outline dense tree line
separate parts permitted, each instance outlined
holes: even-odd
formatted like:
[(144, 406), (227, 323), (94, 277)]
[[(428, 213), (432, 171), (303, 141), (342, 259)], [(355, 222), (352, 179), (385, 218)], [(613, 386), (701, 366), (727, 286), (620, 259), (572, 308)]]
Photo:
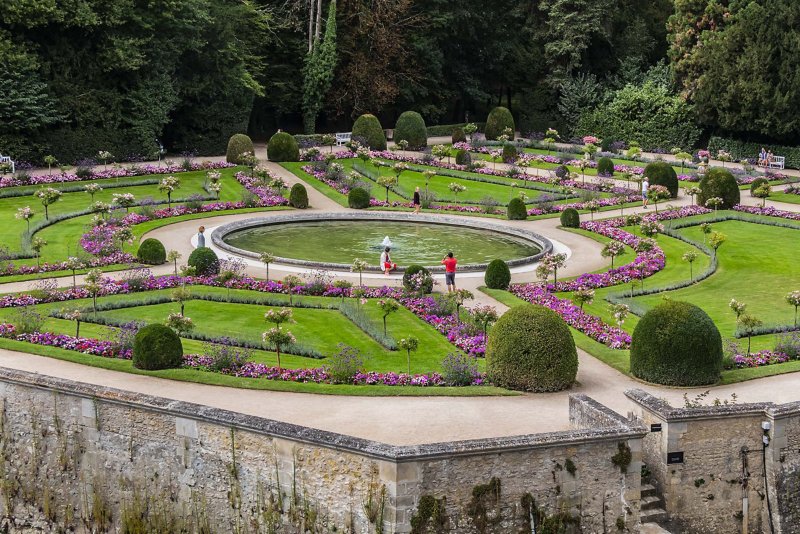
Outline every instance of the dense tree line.
[[(606, 136), (643, 136), (642, 146), (696, 142), (703, 128), (743, 136), (755, 134), (796, 142), (798, 91), (798, 38), (792, 29), (800, 14), (800, 7), (790, 0), (509, 0), (448, 2), (444, 0), (213, 0), (174, 0), (156, 3), (133, 0), (47, 0), (32, 2), (0, 1), (0, 152), (35, 161), (50, 152), (66, 163), (107, 150), (118, 158), (153, 157), (160, 141), (172, 152), (220, 153), (231, 133), (246, 131), (261, 139), (279, 128), (293, 132), (348, 129), (357, 115), (374, 112), (388, 128), (405, 109), (419, 111), (430, 125), (483, 119), (490, 108), (500, 104), (511, 108), (523, 133), (555, 127), (566, 137), (594, 129)], [(644, 113), (662, 120), (635, 128)], [(643, 101), (655, 102), (646, 112), (640, 108)], [(662, 135), (665, 123), (673, 133)]]

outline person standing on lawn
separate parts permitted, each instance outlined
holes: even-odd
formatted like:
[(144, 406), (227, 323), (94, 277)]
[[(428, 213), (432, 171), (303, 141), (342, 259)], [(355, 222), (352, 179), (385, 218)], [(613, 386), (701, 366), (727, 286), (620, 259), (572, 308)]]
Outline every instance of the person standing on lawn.
[(440, 262), (445, 266), (445, 279), (448, 290), (448, 292), (452, 292), (457, 290), (455, 283), (455, 279), (457, 260), (454, 256), (453, 252), (448, 252), (447, 256)]

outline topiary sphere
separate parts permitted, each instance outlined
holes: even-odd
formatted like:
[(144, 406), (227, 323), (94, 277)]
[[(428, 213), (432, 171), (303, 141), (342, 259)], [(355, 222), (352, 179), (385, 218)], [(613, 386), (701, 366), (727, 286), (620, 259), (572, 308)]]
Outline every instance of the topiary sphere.
[(491, 289), (500, 289), (505, 290), (509, 287), (511, 276), (510, 270), (506, 262), (500, 259), (495, 259), (488, 264), (484, 279), (485, 285)]
[(159, 240), (152, 238), (148, 238), (141, 243), (137, 252), (137, 259), (142, 263), (152, 265), (160, 265), (166, 262), (166, 251), (164, 245)]
[(250, 137), (244, 134), (235, 134), (229, 138), (226, 155), (226, 161), (229, 163), (242, 164), (241, 155), (248, 152), (254, 155), (254, 146)]
[(606, 136), (608, 137), (603, 138), (600, 143), (600, 147), (603, 152), (611, 152), (612, 150), (612, 145), (617, 141), (612, 137)]
[(715, 167), (708, 170), (705, 175), (701, 180), (699, 184), (701, 191), (698, 195), (698, 205), (705, 206), (706, 201), (710, 198), (718, 197), (723, 199), (723, 203), (718, 209), (729, 209), (740, 203), (740, 191), (736, 180), (731, 172), (724, 168)]
[(677, 301), (665, 301), (647, 312), (638, 323), (633, 333), (630, 354), (630, 367), (633, 375), (644, 380), (658, 384), (680, 386), (693, 386), (713, 384), (719, 380), (722, 367), (723, 352), (721, 335), (711, 318), (700, 308), (690, 303)]
[(271, 137), (268, 143), (267, 151), (269, 160), (275, 162), (295, 162), (299, 161), (299, 146), (294, 136), (284, 132), (278, 132)]
[(568, 176), (569, 174), (569, 168), (564, 165), (560, 165), (554, 169), (556, 170), (552, 171), (554, 172), (556, 176), (560, 179), (562, 179)]
[(571, 333), (565, 321), (554, 311), (539, 305), (527, 304), (512, 308), (501, 317), (489, 333), (486, 349), (486, 368), (489, 379), (498, 386), (516, 390), (540, 392), (559, 391), (568, 388), (575, 382), (578, 366), (578, 358), (575, 344)]
[(172, 329), (160, 324), (151, 324), (140, 329), (134, 337), (132, 356), (133, 366), (138, 369), (149, 370), (157, 370), (177, 368), (181, 367), (183, 363), (183, 349), (181, 339)]
[(308, 194), (306, 189), (301, 183), (295, 183), (290, 190), (289, 201), (290, 206), (299, 209), (304, 209), (308, 208), (309, 204)]
[(209, 275), (214, 275), (219, 273), (219, 261), (217, 256), (212, 249), (205, 247), (197, 247), (190, 255), (187, 261), (188, 266), (195, 268), (196, 274), (200, 276)]
[(767, 179), (759, 177), (760, 178), (756, 178), (753, 182), (751, 182), (750, 189), (751, 197), (753, 193), (756, 189), (757, 189), (763, 185), (770, 183)]
[(357, 209), (365, 209), (369, 207), (370, 203), (370, 196), (369, 192), (362, 188), (358, 187), (351, 189), (348, 195), (348, 204), (350, 208)]
[(371, 114), (363, 114), (355, 122), (352, 129), (352, 137), (357, 137), (363, 139), (367, 146), (373, 150), (386, 150), (387, 144), (384, 131), (377, 117)]
[(411, 277), (421, 272), (425, 274), (425, 279), (422, 285), (421, 289), (423, 293), (430, 293), (433, 289), (433, 279), (429, 270), (422, 266), (414, 264), (406, 268), (403, 275), (403, 285), (406, 290), (413, 291), (415, 290), (411, 282)]
[(518, 154), (517, 150), (515, 146), (511, 144), (506, 144), (503, 146), (502, 155), (504, 163), (512, 164), (516, 161)]
[(509, 201), (507, 208), (507, 216), (509, 220), (523, 220), (527, 219), (527, 208), (523, 200), (518, 197), (514, 197)]
[(456, 153), (455, 158), (456, 164), (461, 165), (469, 165), (472, 160), (470, 153), (464, 150), (459, 149)]
[(597, 170), (598, 176), (609, 177), (613, 176), (614, 172), (614, 165), (613, 160), (607, 157), (601, 157), (598, 161), (597, 166)]
[(560, 220), (561, 226), (568, 228), (580, 228), (580, 216), (578, 211), (574, 208), (569, 207), (563, 210), (560, 216)]
[(677, 198), (679, 185), (677, 174), (672, 166), (665, 162), (656, 161), (649, 164), (645, 167), (643, 175), (648, 178), (650, 186), (659, 185), (666, 187), (669, 191), (672, 198)]
[(515, 132), (515, 123), (511, 113), (506, 107), (496, 107), (488, 114), (484, 132), (487, 140), (495, 140), (501, 135), (503, 135), (504, 128), (510, 128), (512, 132)]
[(453, 129), (451, 140), (453, 144), (461, 142), (466, 142), (467, 138), (465, 133), (462, 127), (457, 127)]
[(418, 150), (427, 146), (427, 130), (424, 119), (419, 113), (412, 111), (406, 111), (401, 114), (398, 119), (393, 134), (393, 138), (395, 143), (401, 140), (407, 141), (410, 149), (414, 150)]

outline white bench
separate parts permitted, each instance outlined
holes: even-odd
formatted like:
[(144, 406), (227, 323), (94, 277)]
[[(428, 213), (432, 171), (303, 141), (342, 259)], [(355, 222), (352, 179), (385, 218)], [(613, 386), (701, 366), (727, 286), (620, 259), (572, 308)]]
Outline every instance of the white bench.
[(779, 156), (773, 156), (771, 161), (769, 163), (769, 168), (775, 168), (779, 169), (784, 170), (785, 166), (785, 157)]
[(0, 165), (5, 164), (10, 164), (11, 172), (13, 175), (15, 172), (15, 162), (9, 157), (0, 155)]
[(351, 141), (351, 132), (341, 132), (335, 134), (336, 140), (336, 146), (342, 146)]

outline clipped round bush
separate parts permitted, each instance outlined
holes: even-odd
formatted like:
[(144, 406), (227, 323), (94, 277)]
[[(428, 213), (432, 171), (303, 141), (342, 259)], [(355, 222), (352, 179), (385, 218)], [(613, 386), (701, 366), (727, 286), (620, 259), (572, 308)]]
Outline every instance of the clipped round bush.
[(564, 165), (560, 165), (554, 169), (556, 170), (553, 171), (555, 174), (559, 179), (563, 179), (569, 175), (569, 168)]
[(352, 137), (357, 137), (363, 139), (368, 146), (373, 150), (386, 150), (387, 144), (384, 131), (377, 117), (371, 114), (364, 114), (357, 118), (352, 129)]
[(723, 352), (721, 335), (711, 318), (700, 308), (690, 303), (677, 301), (665, 301), (647, 312), (638, 323), (634, 330), (630, 352), (630, 366), (632, 374), (641, 379), (658, 384), (678, 386), (695, 386), (713, 384), (719, 380), (722, 367)]
[(455, 159), (456, 164), (461, 165), (469, 165), (472, 160), (470, 153), (461, 149), (456, 152)]
[(457, 127), (453, 129), (453, 130), (451, 139), (452, 143), (464, 142), (468, 141), (466, 135), (462, 127)]
[(603, 138), (600, 143), (600, 147), (603, 152), (610, 152), (614, 149), (612, 145), (617, 141), (612, 137), (608, 136)]
[(716, 167), (708, 169), (705, 175), (701, 180), (699, 184), (701, 191), (698, 195), (698, 205), (705, 206), (706, 201), (711, 198), (718, 197), (723, 199), (723, 204), (717, 209), (730, 209), (735, 205), (740, 203), (740, 191), (736, 180), (731, 172), (724, 168)]
[(361, 187), (356, 187), (351, 189), (348, 195), (348, 204), (350, 208), (357, 209), (365, 209), (369, 207), (370, 203), (370, 193)]
[(504, 144), (502, 152), (503, 161), (506, 163), (512, 164), (516, 161), (518, 154), (517, 150), (515, 146), (511, 144)]
[(136, 257), (142, 263), (152, 265), (160, 265), (166, 262), (166, 251), (164, 245), (159, 240), (152, 238), (147, 238), (140, 245)]
[(506, 262), (500, 259), (495, 259), (488, 264), (484, 279), (486, 286), (491, 289), (500, 289), (505, 290), (509, 287), (511, 276), (510, 270)]
[(539, 305), (527, 304), (512, 308), (502, 315), (489, 333), (486, 349), (486, 368), (489, 379), (496, 385), (516, 390), (540, 392), (559, 391), (568, 388), (575, 382), (578, 366), (578, 358), (575, 344), (571, 333), (565, 321), (554, 311)]
[(244, 134), (235, 134), (229, 138), (226, 154), (226, 161), (229, 163), (242, 164), (241, 158), (242, 154), (249, 152), (254, 154), (254, 146), (250, 137)]
[(523, 200), (518, 197), (514, 197), (509, 201), (507, 208), (507, 216), (509, 220), (523, 220), (527, 219), (527, 208)]
[(561, 226), (568, 228), (580, 228), (580, 216), (578, 211), (574, 208), (569, 207), (563, 210), (560, 216), (560, 220)]
[(606, 157), (602, 157), (598, 160), (597, 167), (597, 172), (599, 176), (609, 177), (613, 176), (614, 170), (614, 163), (610, 158)]
[(659, 185), (666, 187), (669, 191), (672, 198), (677, 198), (679, 185), (677, 174), (672, 166), (665, 162), (657, 161), (648, 164), (645, 168), (643, 174), (648, 178), (650, 186)]
[(759, 177), (760, 178), (756, 178), (753, 182), (751, 182), (750, 189), (751, 197), (753, 193), (753, 192), (761, 186), (769, 183), (767, 179)]
[(414, 264), (406, 268), (403, 275), (403, 285), (406, 290), (413, 291), (417, 291), (412, 282), (412, 277), (419, 273), (424, 273), (424, 277), (421, 288), (423, 293), (430, 293), (433, 289), (433, 279), (429, 270), (420, 265)]
[(427, 129), (423, 117), (418, 113), (414, 111), (405, 111), (399, 117), (396, 123), (393, 135), (394, 142), (396, 143), (401, 140), (407, 141), (410, 149), (417, 150), (427, 146)]
[(157, 370), (177, 368), (183, 365), (183, 348), (180, 338), (172, 329), (160, 324), (150, 324), (140, 329), (134, 337), (132, 356), (133, 366), (138, 369), (149, 370)]
[(268, 160), (275, 162), (294, 162), (299, 161), (299, 147), (296, 139), (290, 134), (283, 132), (276, 132), (270, 139), (267, 146)]
[(198, 247), (191, 253), (187, 261), (188, 266), (195, 268), (197, 274), (198, 276), (219, 274), (219, 261), (217, 256), (213, 250), (208, 247)]
[(289, 201), (290, 206), (299, 209), (304, 209), (308, 208), (309, 204), (308, 194), (305, 186), (299, 183), (295, 183), (290, 190)]
[(506, 107), (495, 107), (488, 115), (484, 131), (487, 140), (495, 140), (501, 135), (502, 135), (505, 128), (510, 128), (512, 132), (515, 132), (515, 123), (511, 113)]

